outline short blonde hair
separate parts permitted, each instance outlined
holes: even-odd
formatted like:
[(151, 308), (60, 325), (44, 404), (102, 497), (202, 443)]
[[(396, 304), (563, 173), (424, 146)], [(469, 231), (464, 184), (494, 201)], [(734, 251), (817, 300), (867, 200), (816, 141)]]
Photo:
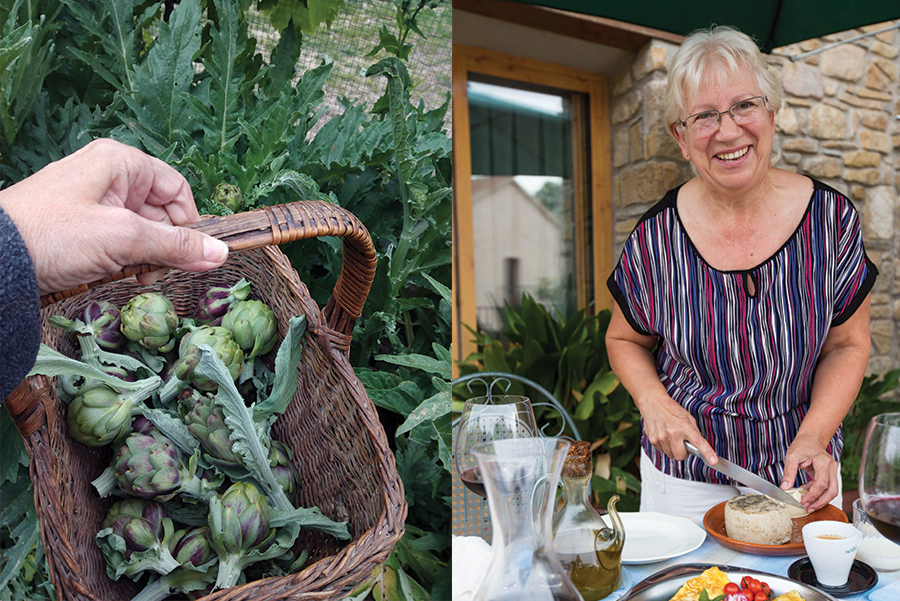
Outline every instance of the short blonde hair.
[[(696, 94), (702, 82), (711, 77), (723, 77), (743, 71), (755, 74), (761, 93), (767, 98), (767, 108), (777, 114), (782, 105), (783, 93), (779, 80), (754, 41), (747, 35), (730, 26), (714, 26), (708, 29), (697, 30), (689, 35), (674, 55), (669, 67), (665, 100), (665, 116), (667, 128), (671, 132), (671, 126), (682, 121), (687, 99)], [(773, 146), (772, 164), (778, 161)]]

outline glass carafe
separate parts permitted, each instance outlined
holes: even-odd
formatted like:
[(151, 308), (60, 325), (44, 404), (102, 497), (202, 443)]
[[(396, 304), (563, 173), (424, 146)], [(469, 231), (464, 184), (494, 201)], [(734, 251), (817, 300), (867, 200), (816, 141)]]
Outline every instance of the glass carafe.
[(585, 601), (598, 601), (606, 597), (619, 586), (621, 574), (621, 558), (625, 537), (624, 528), (614, 506), (619, 496), (612, 496), (607, 505), (610, 528), (590, 502), (590, 486), (592, 471), (590, 443), (578, 441), (573, 443), (565, 460), (561, 476), (563, 490), (562, 503), (553, 518), (554, 546), (561, 564)]
[(566, 575), (555, 554), (552, 542), (552, 512), (560, 471), (569, 445), (567, 441), (554, 438), (521, 438), (495, 441), (479, 445), (472, 449), (484, 480), (490, 510), (493, 533), (491, 561), (484, 580), (474, 597), (475, 601), (582, 601), (581, 597)]

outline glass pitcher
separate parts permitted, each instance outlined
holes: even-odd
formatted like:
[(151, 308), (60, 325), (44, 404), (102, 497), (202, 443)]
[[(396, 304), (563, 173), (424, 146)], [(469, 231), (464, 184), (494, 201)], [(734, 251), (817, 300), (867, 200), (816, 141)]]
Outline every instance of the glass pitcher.
[(553, 547), (551, 525), (553, 508), (560, 471), (569, 446), (567, 441), (555, 438), (521, 438), (493, 441), (476, 446), (473, 451), (485, 483), (493, 528), (492, 557), (484, 580), (474, 597), (474, 601), (583, 601), (560, 564)]
[(585, 601), (600, 601), (618, 588), (621, 575), (621, 559), (625, 538), (625, 530), (614, 506), (620, 497), (614, 495), (608, 500), (607, 509), (611, 529), (590, 502), (590, 485), (592, 470), (590, 443), (578, 441), (572, 443), (564, 464), (561, 477), (563, 491), (562, 504), (553, 516), (554, 546), (561, 564)]

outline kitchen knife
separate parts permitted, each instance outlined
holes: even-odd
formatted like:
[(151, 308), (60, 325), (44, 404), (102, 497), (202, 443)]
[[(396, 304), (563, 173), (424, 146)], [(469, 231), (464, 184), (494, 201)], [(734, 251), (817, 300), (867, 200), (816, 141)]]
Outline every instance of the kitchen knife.
[(805, 509), (802, 504), (792, 496), (775, 485), (755, 474), (719, 456), (718, 461), (715, 465), (710, 464), (707, 460), (692, 443), (685, 441), (685, 446), (688, 452), (702, 460), (708, 467), (724, 474), (744, 485), (786, 504)]

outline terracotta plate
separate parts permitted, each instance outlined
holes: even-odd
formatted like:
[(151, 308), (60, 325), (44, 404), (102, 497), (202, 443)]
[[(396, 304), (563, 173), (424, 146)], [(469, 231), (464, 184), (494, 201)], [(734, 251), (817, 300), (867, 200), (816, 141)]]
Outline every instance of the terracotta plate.
[(704, 516), (703, 524), (708, 533), (722, 545), (742, 552), (761, 555), (784, 556), (806, 554), (802, 539), (802, 529), (804, 525), (810, 522), (825, 520), (838, 521), (846, 523), (849, 521), (845, 513), (831, 504), (806, 516), (792, 519), (792, 536), (790, 542), (780, 545), (767, 545), (743, 542), (728, 537), (725, 528), (725, 520), (724, 515), (725, 501), (711, 508)]

